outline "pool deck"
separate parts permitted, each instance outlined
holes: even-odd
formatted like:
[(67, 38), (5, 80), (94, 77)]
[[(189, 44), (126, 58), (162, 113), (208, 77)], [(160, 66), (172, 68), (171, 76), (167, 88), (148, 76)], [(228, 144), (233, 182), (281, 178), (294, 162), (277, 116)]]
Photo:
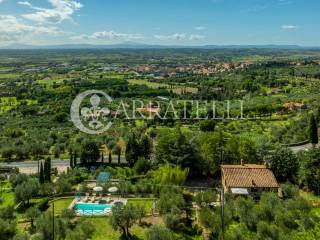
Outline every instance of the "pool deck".
[[(75, 197), (75, 198), (69, 206), (68, 209), (74, 209), (76, 204), (78, 203), (87, 204), (108, 204), (112, 205), (116, 203), (121, 203), (125, 205), (126, 205), (128, 200), (123, 198), (117, 197), (107, 196), (109, 197), (90, 196), (85, 196), (83, 197)], [(103, 215), (108, 215), (111, 213), (111, 209), (106, 209)], [(77, 212), (77, 215), (80, 216), (85, 216), (79, 212)]]

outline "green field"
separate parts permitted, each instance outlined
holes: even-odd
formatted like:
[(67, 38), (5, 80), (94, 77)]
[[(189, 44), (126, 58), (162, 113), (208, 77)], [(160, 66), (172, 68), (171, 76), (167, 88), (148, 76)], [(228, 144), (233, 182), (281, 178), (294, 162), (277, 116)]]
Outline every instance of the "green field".
[(146, 80), (142, 80), (132, 79), (127, 81), (133, 85), (145, 85), (149, 87), (154, 89), (165, 88), (169, 90), (172, 89), (172, 91), (176, 93), (177, 94), (181, 94), (184, 90), (189, 93), (197, 93), (198, 91), (198, 89), (197, 88), (187, 87), (186, 88), (182, 86), (177, 85), (169, 86), (168, 84), (152, 82)]
[(12, 79), (17, 78), (21, 75), (20, 74), (12, 73), (1, 73), (0, 71), (0, 79)]
[[(0, 114), (3, 114), (15, 108), (21, 104), (22, 104), (22, 101), (20, 101), (15, 97), (0, 97)], [(28, 105), (32, 105), (37, 104), (37, 101), (35, 100), (25, 99), (27, 100), (22, 100), (24, 101), (23, 104)]]

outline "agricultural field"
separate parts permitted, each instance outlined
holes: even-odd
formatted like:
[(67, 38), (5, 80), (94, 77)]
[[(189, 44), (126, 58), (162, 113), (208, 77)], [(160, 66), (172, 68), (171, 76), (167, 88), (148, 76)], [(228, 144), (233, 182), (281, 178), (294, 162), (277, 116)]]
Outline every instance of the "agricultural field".
[(138, 85), (144, 85), (151, 88), (158, 89), (163, 88), (168, 89), (172, 91), (177, 94), (181, 94), (185, 91), (187, 93), (197, 93), (198, 89), (197, 88), (187, 87), (178, 86), (165, 84), (162, 83), (152, 82), (146, 80), (142, 80), (132, 79), (133, 80), (128, 80), (129, 84)]

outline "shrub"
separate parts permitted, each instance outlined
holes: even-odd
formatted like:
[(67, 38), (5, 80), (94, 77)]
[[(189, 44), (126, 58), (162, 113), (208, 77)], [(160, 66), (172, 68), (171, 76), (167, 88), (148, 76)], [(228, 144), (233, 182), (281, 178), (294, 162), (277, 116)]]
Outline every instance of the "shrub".
[(39, 202), (37, 203), (37, 207), (41, 212), (42, 210), (42, 212), (47, 210), (49, 206), (48, 202), (49, 204), (49, 202), (48, 198), (45, 198), (43, 199)]
[(213, 132), (215, 129), (215, 124), (214, 120), (213, 120), (207, 119), (209, 120), (204, 120), (200, 122), (200, 130), (204, 132)]
[(140, 158), (135, 164), (134, 166), (134, 170), (135, 170), (137, 174), (144, 174), (150, 170), (151, 168), (151, 164), (149, 160), (148, 162), (148, 160), (144, 158)]
[(146, 232), (145, 236), (146, 240), (171, 240), (175, 239), (173, 233), (168, 229), (162, 226), (158, 225), (154, 225)]
[(289, 199), (299, 196), (299, 188), (297, 186), (287, 183), (288, 184), (284, 184), (281, 186), (282, 190), (283, 198), (285, 199)]
[(273, 172), (278, 180), (284, 182), (289, 180), (293, 181), (296, 177), (298, 172), (299, 166), (297, 158), (293, 152), (288, 148), (281, 148), (281, 147), (276, 149), (272, 155), (270, 160), (271, 168)]

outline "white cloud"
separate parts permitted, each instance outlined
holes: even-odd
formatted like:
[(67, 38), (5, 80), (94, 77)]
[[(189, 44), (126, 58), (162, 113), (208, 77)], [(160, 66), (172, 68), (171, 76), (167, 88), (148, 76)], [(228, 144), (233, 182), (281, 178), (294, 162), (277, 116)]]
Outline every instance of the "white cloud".
[(201, 26), (197, 26), (199, 27), (195, 27), (195, 30), (200, 31), (205, 30), (205, 27)]
[(172, 40), (183, 40), (187, 38), (187, 35), (184, 33), (174, 33), (176, 34), (168, 35), (154, 35), (154, 39), (155, 38), (159, 40), (163, 40), (165, 41)]
[(21, 5), (27, 6), (31, 7), (32, 6), (30, 2), (26, 1), (19, 1), (18, 4)]
[(129, 41), (134, 40), (140, 40), (144, 39), (144, 36), (141, 34), (133, 34), (123, 33), (119, 33), (112, 31), (103, 31), (99, 32), (96, 32), (90, 35), (88, 35), (84, 34), (70, 37), (70, 39), (75, 40), (105, 40), (109, 41), (116, 40), (125, 40)]
[(50, 23), (55, 24), (60, 23), (65, 20), (72, 20), (72, 16), (76, 10), (77, 11), (84, 6), (79, 2), (71, 0), (48, 0), (48, 1), (52, 6), (52, 8), (43, 8), (35, 7), (31, 5), (30, 7), (36, 11), (33, 13), (28, 14), (24, 14), (23, 17), (29, 20), (31, 20), (41, 24), (46, 23)]
[(0, 41), (14, 41), (21, 40), (26, 37), (30, 36), (39, 35), (46, 34), (44, 35), (57, 36), (65, 33), (55, 27), (51, 27), (37, 26), (28, 25), (24, 23), (13, 15), (0, 15)]
[(205, 38), (206, 37), (202, 35), (192, 34), (191, 36), (190, 34), (189, 40), (192, 41), (196, 41), (201, 40)]
[(297, 29), (300, 27), (296, 25), (282, 25), (282, 29), (287, 29), (291, 30), (293, 29)]

